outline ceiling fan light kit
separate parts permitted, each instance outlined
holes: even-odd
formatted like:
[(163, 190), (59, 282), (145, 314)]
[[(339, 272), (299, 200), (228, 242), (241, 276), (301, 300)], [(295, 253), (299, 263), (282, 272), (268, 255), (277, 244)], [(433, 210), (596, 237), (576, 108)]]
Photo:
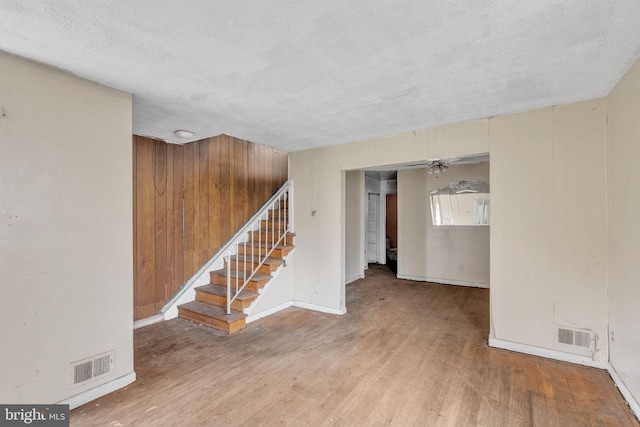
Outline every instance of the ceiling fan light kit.
[(435, 161), (428, 169), (428, 173), (432, 175), (436, 175), (436, 177), (441, 174), (445, 172), (448, 168), (448, 165), (440, 161)]

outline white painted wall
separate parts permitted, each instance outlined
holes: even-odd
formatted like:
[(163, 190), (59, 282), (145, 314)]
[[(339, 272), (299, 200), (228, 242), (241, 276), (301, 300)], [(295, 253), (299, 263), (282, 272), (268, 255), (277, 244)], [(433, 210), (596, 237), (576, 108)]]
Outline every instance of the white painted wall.
[(495, 118), (489, 121), (491, 133), (491, 294), (492, 336), (502, 340), (553, 349), (557, 324), (594, 330), (599, 338), (599, 350), (592, 356), (595, 361), (607, 361), (606, 224), (606, 172), (603, 164), (606, 136), (606, 104), (604, 100), (596, 100)]
[(254, 302), (247, 313), (254, 318), (258, 318), (263, 317), (262, 313), (271, 313), (274, 309), (290, 304), (293, 299), (293, 273), (295, 262), (296, 250), (294, 249), (285, 259), (285, 264), (276, 271), (266, 287), (261, 290), (259, 298)]
[(640, 155), (640, 64), (638, 61), (616, 86), (608, 97), (608, 145), (607, 150), (608, 168), (609, 260), (608, 280), (609, 284), (609, 325), (615, 339), (610, 341), (610, 362), (635, 397), (636, 401), (640, 401), (640, 284), (640, 192), (637, 187), (640, 182), (640, 170), (638, 163)]
[(365, 205), (366, 201), (365, 197), (365, 176), (363, 171), (346, 171), (345, 204), (345, 279), (347, 283), (364, 277), (365, 264)]
[[(4, 403), (49, 403), (61, 401), (119, 378), (133, 378), (132, 295), (132, 201), (131, 96), (47, 67), (0, 52), (0, 270), (2, 274), (2, 297), (0, 301), (0, 335), (3, 341), (0, 364), (0, 401)], [(115, 354), (114, 372), (82, 386), (69, 387), (69, 363), (109, 351)]]
[(465, 179), (489, 181), (489, 162), (475, 165), (451, 165), (447, 172), (438, 178), (427, 173), (427, 168), (398, 171), (398, 277), (463, 285), (488, 287), (490, 282), (489, 227), (483, 226), (449, 226), (437, 227), (433, 226), (431, 215), (429, 193), (449, 183)]
[[(601, 164), (605, 150), (605, 101), (597, 100), (476, 121), (360, 142), (292, 153), (290, 157), (291, 177), (296, 180), (296, 187), (304, 196), (296, 198), (296, 224), (300, 242), (294, 277), (296, 299), (336, 308), (344, 308), (344, 253), (342, 204), (345, 190), (341, 171), (345, 170), (423, 161), (437, 157), (445, 158), (490, 152), (492, 214), (491, 237), (491, 288), (492, 338), (552, 349), (557, 323), (590, 328), (601, 338), (595, 360), (607, 360), (606, 326), (607, 322), (606, 271), (606, 170), (594, 166)], [(398, 258), (408, 262), (408, 255), (399, 248)], [(318, 216), (313, 218), (306, 213), (318, 208)], [(406, 234), (399, 223), (400, 236)], [(317, 282), (319, 291), (312, 292)]]

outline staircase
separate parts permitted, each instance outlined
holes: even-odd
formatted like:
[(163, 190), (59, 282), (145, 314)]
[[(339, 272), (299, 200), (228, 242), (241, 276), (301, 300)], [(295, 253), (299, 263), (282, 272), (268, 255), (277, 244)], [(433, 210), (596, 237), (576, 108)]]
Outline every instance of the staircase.
[(209, 272), (209, 284), (195, 288), (195, 300), (178, 306), (179, 317), (230, 334), (234, 334), (246, 326), (247, 310), (259, 296), (264, 287), (268, 284), (276, 270), (285, 264), (285, 257), (294, 249), (293, 242), (295, 235), (291, 231), (290, 213), (288, 207), (291, 195), (288, 190), (283, 191), (286, 185), (243, 227), (225, 247), (230, 246), (221, 254), (225, 260), (223, 269)]

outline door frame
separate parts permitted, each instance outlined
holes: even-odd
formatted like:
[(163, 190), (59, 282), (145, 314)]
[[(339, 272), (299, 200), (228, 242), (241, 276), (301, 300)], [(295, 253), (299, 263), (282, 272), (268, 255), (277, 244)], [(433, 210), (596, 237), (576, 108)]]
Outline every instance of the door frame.
[[(365, 257), (366, 265), (371, 262), (380, 263), (380, 250), (381, 223), (380, 219), (381, 215), (381, 206), (380, 204), (381, 194), (377, 192), (367, 192), (365, 216)], [(377, 216), (376, 221), (376, 237), (375, 235), (376, 250), (374, 256), (375, 260), (371, 261), (370, 259), (369, 246), (369, 209), (371, 197), (373, 195), (377, 196), (376, 211)]]

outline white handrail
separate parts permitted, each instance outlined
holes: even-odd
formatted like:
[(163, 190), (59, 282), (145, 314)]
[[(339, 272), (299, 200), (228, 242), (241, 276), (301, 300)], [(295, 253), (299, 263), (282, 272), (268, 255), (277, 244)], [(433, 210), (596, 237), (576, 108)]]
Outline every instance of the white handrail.
[[(226, 313), (230, 314), (232, 304), (266, 261), (277, 246), (284, 241), (286, 246), (286, 235), (293, 232), (292, 222), (286, 220), (291, 218), (287, 210), (281, 209), (286, 205), (288, 210), (293, 203), (293, 180), (288, 180), (234, 236), (222, 249), (226, 267), (227, 302)], [(235, 277), (232, 284), (231, 263), (233, 254), (235, 254)], [(247, 252), (247, 242), (251, 248), (251, 257), (249, 258)], [(263, 221), (265, 224), (264, 239), (263, 241), (262, 225)], [(242, 247), (242, 261), (240, 261), (240, 247)], [(255, 231), (258, 231), (258, 240), (255, 239)], [(257, 260), (255, 255), (257, 242)], [(276, 218), (278, 219), (276, 231)], [(284, 222), (282, 220), (284, 210)]]

